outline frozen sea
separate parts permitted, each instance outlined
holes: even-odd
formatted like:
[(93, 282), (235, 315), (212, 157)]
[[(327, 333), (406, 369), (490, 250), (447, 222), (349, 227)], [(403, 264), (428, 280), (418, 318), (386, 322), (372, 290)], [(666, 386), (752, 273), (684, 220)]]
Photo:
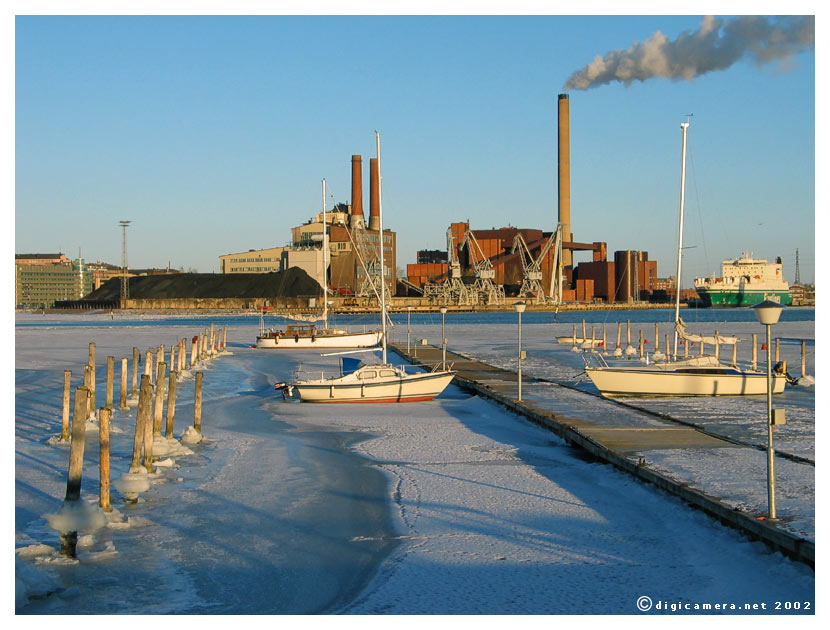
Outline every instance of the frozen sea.
[[(61, 315), (18, 314), (15, 321), (15, 612), (20, 615), (193, 614), (497, 615), (688, 614), (705, 605), (728, 605), (706, 613), (736, 614), (815, 613), (814, 571), (739, 535), (680, 502), (607, 466), (587, 460), (552, 434), (499, 407), (452, 386), (436, 401), (401, 405), (305, 405), (281, 399), (272, 384), (289, 379), (297, 369), (322, 370), (336, 361), (311, 352), (279, 353), (251, 349), (259, 324), (255, 316)], [(59, 556), (59, 536), (44, 517), (59, 511), (65, 491), (69, 448), (50, 439), (60, 433), (63, 371), (72, 370), (72, 390), (80, 384), (90, 342), (96, 343), (98, 403), (102, 405), (106, 357), (131, 357), (133, 345), (142, 351), (197, 334), (212, 322), (228, 329), (228, 351), (198, 368), (204, 372), (203, 442), (165, 459), (137, 505), (130, 505), (113, 489), (113, 512), (106, 527), (81, 534), (77, 561)], [(621, 317), (643, 326), (652, 342), (654, 322), (668, 319), (664, 312), (526, 313), (523, 320), (524, 373), (549, 381), (537, 395), (577, 413), (602, 418), (612, 403), (591, 395), (589, 384), (580, 379), (582, 357), (553, 342), (585, 317), (614, 331)], [(451, 349), (508, 369), (516, 369), (516, 314), (449, 314), (444, 322)], [(706, 401), (705, 412), (683, 400), (648, 401), (647, 405), (750, 442), (760, 439), (757, 424), (764, 414), (764, 399), (730, 402)], [(653, 454), (667, 467), (756, 503), (765, 497), (764, 480), (746, 472), (754, 463), (732, 460), (731, 489), (722, 479), (727, 466), (701, 470), (694, 453)], [(784, 450), (815, 460), (815, 387), (796, 387), (775, 401), (787, 407), (788, 423), (776, 436)], [(790, 525), (814, 540), (815, 482), (802, 466), (794, 473), (783, 467), (778, 511), (798, 513)], [(114, 414), (111, 442), (113, 480), (128, 471), (137, 409)], [(686, 321), (697, 330), (744, 336), (762, 331), (755, 321), (721, 311), (698, 311)], [(815, 375), (813, 310), (788, 309), (775, 335), (808, 339), (808, 374)], [(407, 334), (440, 343), (441, 315), (395, 316), (394, 337), (405, 342)], [(98, 426), (88, 424), (82, 499), (95, 504), (98, 493)], [(179, 383), (174, 434), (178, 439), (193, 421), (193, 373)], [(800, 345), (790, 341), (781, 345), (792, 374), (798, 372)], [(338, 323), (357, 328), (373, 325), (366, 318), (342, 318)]]

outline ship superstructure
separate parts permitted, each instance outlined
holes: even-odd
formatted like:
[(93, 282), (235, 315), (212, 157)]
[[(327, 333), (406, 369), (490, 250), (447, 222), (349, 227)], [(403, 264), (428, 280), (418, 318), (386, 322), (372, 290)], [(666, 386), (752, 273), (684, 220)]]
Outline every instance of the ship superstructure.
[(694, 286), (705, 306), (752, 306), (765, 300), (773, 301), (788, 306), (792, 301), (788, 283), (783, 276), (783, 267), (780, 257), (773, 264), (764, 259), (754, 259), (752, 252), (743, 252), (739, 258), (724, 260), (722, 266), (721, 277), (699, 278), (694, 279)]

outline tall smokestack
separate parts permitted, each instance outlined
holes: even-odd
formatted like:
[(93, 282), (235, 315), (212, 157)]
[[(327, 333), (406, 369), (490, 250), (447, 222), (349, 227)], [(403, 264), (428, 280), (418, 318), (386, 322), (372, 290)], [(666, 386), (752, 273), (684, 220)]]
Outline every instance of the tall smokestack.
[(350, 218), (350, 228), (365, 227), (362, 199), (362, 159), (361, 155), (352, 155), (352, 214)]
[(379, 179), (378, 158), (370, 158), (370, 203), (369, 230), (380, 230), (380, 225), (379, 189)]
[[(563, 241), (572, 242), (570, 212), (570, 194), (569, 121), (569, 95), (562, 93), (558, 97), (558, 221), (564, 224)], [(572, 250), (563, 249), (563, 266), (572, 266)]]

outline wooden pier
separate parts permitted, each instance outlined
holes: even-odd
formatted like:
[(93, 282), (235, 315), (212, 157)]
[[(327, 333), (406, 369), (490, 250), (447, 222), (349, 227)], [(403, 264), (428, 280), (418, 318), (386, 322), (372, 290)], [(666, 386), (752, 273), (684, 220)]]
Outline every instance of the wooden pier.
[[(666, 422), (662, 425), (643, 422), (642, 426), (611, 426), (598, 424), (589, 417), (565, 417), (546, 408), (543, 402), (526, 398), (517, 402), (518, 384), (517, 374), (447, 351), (447, 361), (457, 373), (453, 383), (465, 390), (500, 404), (550, 430), (570, 444), (609, 464), (680, 498), (723, 523), (765, 543), (773, 549), (814, 568), (815, 543), (782, 530), (755, 515), (738, 511), (715, 497), (649, 468), (641, 454), (650, 450), (728, 448), (746, 448), (737, 443), (690, 426), (680, 426)], [(430, 345), (411, 345), (408, 353), (406, 344), (392, 343), (389, 347), (414, 364), (433, 365), (442, 361), (442, 348)], [(528, 386), (541, 382), (524, 376), (521, 384)]]

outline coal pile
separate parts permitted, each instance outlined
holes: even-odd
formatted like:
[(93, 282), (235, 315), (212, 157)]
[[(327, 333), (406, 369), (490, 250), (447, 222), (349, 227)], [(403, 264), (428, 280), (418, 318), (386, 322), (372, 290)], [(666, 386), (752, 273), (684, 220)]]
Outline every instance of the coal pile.
[[(129, 298), (134, 299), (231, 298), (271, 298), (294, 297), (314, 297), (322, 295), (322, 287), (303, 270), (295, 266), (284, 271), (261, 274), (213, 274), (183, 273), (130, 277), (129, 282)], [(121, 278), (112, 278), (95, 291), (83, 298), (82, 302), (117, 302), (120, 298)]]

